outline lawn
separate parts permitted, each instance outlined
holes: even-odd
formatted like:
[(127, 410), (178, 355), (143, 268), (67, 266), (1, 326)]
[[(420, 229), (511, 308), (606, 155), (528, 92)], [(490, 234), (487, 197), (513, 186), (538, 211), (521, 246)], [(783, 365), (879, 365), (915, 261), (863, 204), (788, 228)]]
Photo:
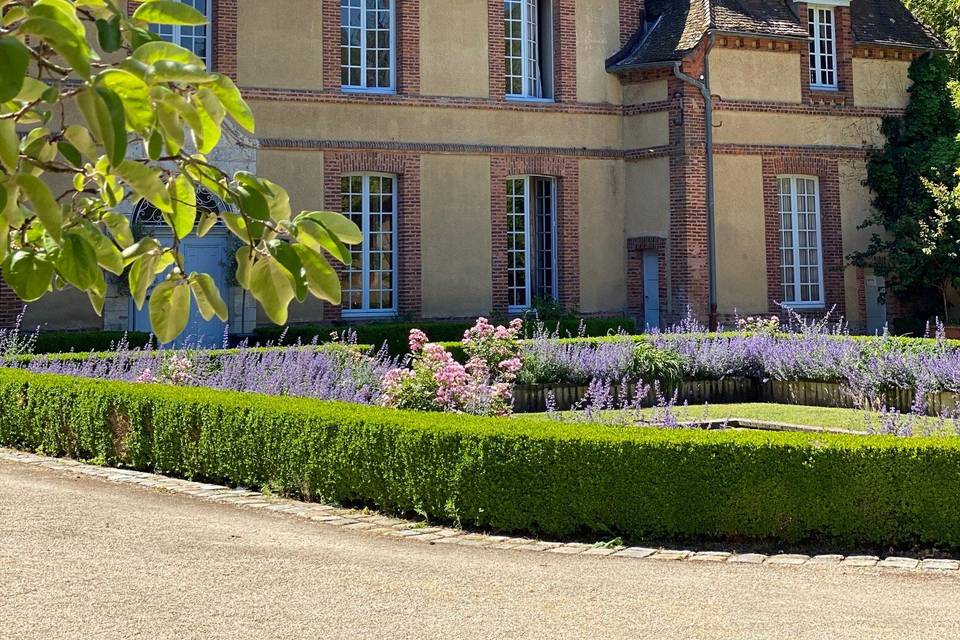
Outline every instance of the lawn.
[[(676, 407), (673, 412), (679, 422), (737, 419), (835, 429), (840, 429), (866, 432), (870, 424), (879, 432), (882, 421), (879, 413), (870, 413), (869, 423), (865, 411), (858, 409), (830, 408), (810, 406), (758, 403), (742, 403), (738, 404), (717, 404), (682, 407)], [(920, 434), (926, 427), (932, 430), (939, 430), (945, 427), (949, 432), (954, 426), (949, 420), (943, 425), (937, 418), (917, 417), (913, 432)], [(620, 410), (599, 412), (599, 421), (622, 422), (624, 414)], [(653, 407), (638, 411), (644, 420), (653, 420), (658, 411)], [(566, 419), (584, 420), (584, 413), (563, 412), (562, 416)], [(632, 418), (637, 413), (630, 409), (626, 414)], [(553, 419), (547, 414), (536, 414), (545, 419)], [(909, 419), (905, 416), (901, 420)]]

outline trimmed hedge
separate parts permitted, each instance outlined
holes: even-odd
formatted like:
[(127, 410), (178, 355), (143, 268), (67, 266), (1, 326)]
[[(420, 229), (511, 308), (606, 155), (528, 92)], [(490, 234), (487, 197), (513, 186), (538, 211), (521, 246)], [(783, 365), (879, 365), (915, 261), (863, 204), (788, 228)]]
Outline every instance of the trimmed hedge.
[(198, 389), (107, 382), (0, 370), (0, 445), (222, 483), (272, 489), (312, 499), (368, 504), (386, 511), (415, 512), (439, 519), (507, 531), (560, 536), (594, 532), (630, 538), (686, 537), (904, 546), (918, 544), (960, 547), (960, 439), (870, 437), (791, 433), (638, 429), (564, 424), (532, 419), (492, 419), (395, 411), (372, 407)]
[(81, 331), (77, 332), (41, 332), (37, 335), (34, 353), (40, 354), (101, 351), (107, 351), (114, 348), (126, 336), (127, 344), (132, 348), (143, 347), (149, 342), (151, 334), (140, 332), (100, 331)]
[[(465, 331), (473, 326), (474, 322), (456, 321), (413, 321), (415, 322), (329, 325), (297, 325), (285, 327), (268, 326), (255, 328), (254, 339), (259, 343), (271, 342), (275, 344), (281, 344), (310, 343), (316, 336), (321, 341), (327, 341), (332, 332), (356, 331), (358, 342), (375, 345), (379, 349), (385, 342), (392, 355), (405, 355), (408, 351), (408, 337), (411, 329), (416, 328), (423, 330), (433, 342), (455, 342), (461, 340)], [(583, 320), (586, 336), (603, 336), (621, 329), (629, 333), (635, 331), (635, 322), (628, 318), (592, 318)], [(563, 320), (545, 324), (552, 329), (557, 327), (561, 335), (578, 335), (581, 320)]]

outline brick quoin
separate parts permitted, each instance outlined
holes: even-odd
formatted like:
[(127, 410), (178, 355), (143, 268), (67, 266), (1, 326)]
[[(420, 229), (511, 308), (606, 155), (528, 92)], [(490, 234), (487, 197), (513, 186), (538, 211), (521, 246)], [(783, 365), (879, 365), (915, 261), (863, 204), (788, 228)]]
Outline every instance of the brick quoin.
[(16, 295), (6, 282), (0, 281), (0, 329), (9, 329), (14, 327), (18, 318), (22, 312), (25, 305)]
[[(395, 44), (396, 52), (396, 93), (406, 95), (417, 95), (420, 91), (420, 0), (396, 0), (395, 28), (397, 40)], [(323, 52), (323, 90), (330, 92), (341, 92), (341, 19), (340, 0), (323, 0), (322, 10)]]
[(845, 315), (844, 256), (841, 225), (840, 184), (837, 158), (828, 157), (813, 157), (785, 147), (780, 154), (763, 156), (763, 189), (769, 311), (780, 314), (783, 310), (776, 304), (783, 300), (780, 246), (780, 224), (778, 175), (804, 175), (817, 177), (819, 181), (821, 232), (825, 309), (810, 311), (817, 316), (833, 309), (833, 318)]
[(508, 177), (534, 175), (554, 178), (557, 183), (557, 236), (558, 302), (566, 309), (578, 309), (580, 301), (579, 208), (579, 159), (550, 156), (507, 156), (495, 155), (490, 157), (491, 169), (491, 231), (493, 312), (506, 315), (508, 307), (506, 181)]
[[(676, 322), (690, 312), (702, 322), (707, 322), (709, 314), (709, 265), (706, 216), (706, 154), (704, 100), (695, 88), (675, 78), (669, 78), (668, 93), (672, 104), (669, 129), (670, 192), (669, 249), (670, 284), (666, 317), (666, 322)], [(686, 73), (696, 76), (700, 71), (698, 63), (684, 67)]]
[(237, 39), (238, 25), (237, 0), (212, 0), (212, 36), (209, 41), (212, 47), (212, 62), (214, 70), (228, 76), (236, 82), (238, 77)]
[[(576, 102), (577, 97), (576, 36), (576, 0), (548, 0), (553, 2), (554, 48), (554, 101), (560, 103)], [(505, 17), (503, 0), (488, 0), (488, 54), (489, 76), (489, 98), (503, 102), (505, 98), (505, 36), (504, 25)]]
[[(398, 200), (396, 207), (397, 256), (395, 256), (395, 272), (398, 295), (397, 303), (399, 316), (419, 317), (422, 309), (421, 197), (421, 160), (419, 154), (382, 152), (378, 151), (330, 151), (324, 153), (324, 202), (326, 210), (342, 212), (341, 179), (344, 175), (356, 173), (382, 173), (395, 175), (398, 183)], [(341, 307), (325, 303), (323, 307), (323, 319), (328, 322), (341, 320)], [(332, 262), (339, 275), (344, 270), (338, 261)]]

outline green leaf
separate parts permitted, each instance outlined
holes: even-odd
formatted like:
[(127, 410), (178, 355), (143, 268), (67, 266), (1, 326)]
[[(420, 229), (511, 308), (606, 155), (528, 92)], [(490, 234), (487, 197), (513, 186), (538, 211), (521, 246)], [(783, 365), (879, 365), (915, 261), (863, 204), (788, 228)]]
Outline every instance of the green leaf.
[(94, 225), (86, 219), (82, 219), (81, 224), (77, 229), (77, 233), (81, 233), (84, 237), (94, 248), (98, 264), (103, 268), (116, 275), (122, 275), (124, 268), (124, 262), (118, 247)]
[(225, 322), (228, 318), (228, 309), (211, 275), (193, 273), (190, 277), (190, 286), (195, 298), (202, 317), (209, 322), (214, 316)]
[(79, 74), (85, 78), (89, 78), (91, 71), (90, 51), (86, 44), (85, 39), (79, 37), (68, 27), (54, 19), (43, 17), (32, 17), (22, 23), (17, 30), (21, 33), (38, 36), (48, 44)]
[(246, 185), (240, 184), (236, 186), (236, 190), (239, 197), (239, 204), (244, 214), (255, 220), (268, 220), (270, 217), (270, 209), (266, 199), (261, 191)]
[(250, 292), (260, 304), (270, 320), (278, 325), (286, 324), (288, 316), (288, 308), (295, 295), (293, 276), (277, 260), (270, 256), (257, 261), (250, 270), (249, 287)]
[(215, 82), (208, 87), (217, 96), (223, 106), (236, 123), (251, 133), (255, 133), (255, 123), (252, 111), (243, 98), (241, 93), (232, 80), (227, 76), (218, 74)]
[(137, 195), (147, 200), (164, 213), (172, 213), (172, 204), (168, 193), (161, 179), (158, 171), (146, 165), (130, 160), (124, 160), (115, 169), (115, 173), (135, 191)]
[(152, 66), (148, 79), (155, 83), (169, 83), (173, 82), (185, 84), (200, 84), (213, 82), (214, 77), (206, 71), (202, 64), (190, 64), (169, 60), (158, 60)]
[(159, 262), (159, 254), (147, 254), (141, 256), (134, 261), (128, 273), (128, 282), (131, 295), (138, 310), (142, 308), (148, 292), (149, 288), (156, 278), (156, 267)]
[(172, 211), (166, 218), (178, 239), (184, 239), (193, 229), (196, 221), (197, 213), (196, 190), (189, 178), (184, 174), (180, 174), (168, 184), (168, 190)]
[(24, 250), (20, 250), (7, 257), (3, 264), (3, 275), (8, 285), (12, 288), (19, 298), (25, 302), (32, 302), (41, 298), (50, 288), (54, 270), (53, 264), (34, 253)]
[(134, 239), (128, 218), (124, 215), (116, 212), (108, 212), (102, 215), (103, 220), (111, 234), (119, 245), (124, 248), (130, 247), (134, 243)]
[(95, 80), (96, 84), (112, 91), (120, 98), (127, 122), (133, 130), (143, 135), (147, 135), (153, 127), (155, 117), (155, 113), (149, 86), (143, 81), (128, 71), (112, 68), (100, 73)]
[(208, 212), (200, 217), (199, 223), (197, 229), (197, 237), (205, 237), (209, 231), (215, 226), (219, 219), (219, 217), (214, 213)]
[(16, 129), (16, 123), (12, 120), (9, 119), (5, 120), (0, 120), (0, 163), (11, 173), (16, 173), (19, 159), (19, 139)]
[(81, 291), (87, 291), (103, 276), (99, 267), (96, 253), (94, 249), (81, 234), (71, 231), (67, 231), (62, 238), (60, 254), (56, 264), (57, 271), (65, 280)]
[(20, 92), (23, 86), (30, 59), (30, 54), (27, 48), (14, 37), (1, 37), (0, 42), (0, 102), (5, 102), (14, 99)]
[(187, 4), (174, 0), (148, 0), (144, 4), (140, 5), (133, 14), (134, 19), (156, 24), (191, 26), (202, 26), (207, 24), (207, 19), (203, 14)]
[(168, 152), (172, 155), (178, 155), (184, 144), (184, 134), (183, 125), (178, 112), (175, 108), (163, 102), (157, 102), (157, 115), (159, 124), (162, 131)]
[(339, 213), (319, 211), (320, 212), (308, 212), (301, 214), (304, 217), (320, 224), (335, 237), (345, 244), (352, 245), (356, 245), (361, 243), (363, 239), (362, 233), (358, 226), (343, 215)]
[(127, 148), (126, 121), (123, 103), (119, 96), (111, 90), (103, 87), (97, 87), (96, 91), (106, 105), (113, 131), (113, 141), (112, 148), (106, 148), (113, 166), (117, 166), (125, 157)]
[(146, 43), (138, 47), (132, 54), (132, 58), (146, 65), (152, 65), (159, 61), (165, 60), (202, 66), (204, 61), (192, 52), (178, 45), (160, 40)]
[(87, 129), (79, 125), (71, 125), (64, 131), (64, 137), (82, 154), (90, 160), (97, 160), (97, 155), (96, 144)]
[(296, 236), (299, 241), (316, 251), (325, 250), (342, 263), (349, 264), (351, 257), (349, 249), (322, 226), (309, 218), (302, 218), (295, 224)]
[(342, 296), (340, 280), (336, 272), (329, 264), (320, 253), (315, 252), (305, 245), (301, 244), (296, 244), (291, 247), (299, 255), (304, 272), (305, 279), (310, 292), (316, 297), (336, 305), (340, 305)]
[(288, 221), (291, 217), (291, 210), (289, 194), (284, 188), (270, 181), (260, 178), (259, 181), (268, 190), (264, 195), (268, 204), (271, 219), (277, 222)]
[(236, 275), (237, 281), (243, 289), (250, 290), (250, 273), (253, 264), (251, 258), (252, 253), (250, 247), (245, 245), (239, 248), (236, 253), (237, 270)]
[(28, 76), (24, 80), (23, 86), (15, 99), (20, 102), (33, 102), (42, 99), (44, 95), (50, 88), (47, 84)]
[[(217, 119), (218, 114), (210, 112), (204, 102), (199, 98), (199, 94), (194, 94), (190, 100), (199, 118), (201, 126), (201, 139), (197, 141), (197, 148), (202, 154), (206, 154), (212, 151), (220, 141), (222, 131), (219, 123)], [(214, 100), (218, 108), (220, 106), (218, 102)], [(222, 108), (220, 113), (222, 121)]]
[(61, 238), (61, 229), (63, 222), (62, 210), (47, 185), (37, 177), (27, 174), (18, 174), (15, 178), (16, 183), (20, 188), (27, 199), (31, 202), (33, 209), (44, 228), (58, 243)]
[(188, 324), (190, 312), (191, 288), (183, 281), (167, 280), (157, 285), (150, 298), (149, 307), (149, 315), (152, 329), (161, 344), (170, 342), (180, 335)]
[(89, 126), (90, 131), (98, 142), (104, 146), (112, 166), (116, 166), (124, 160), (127, 145), (125, 119), (122, 103), (116, 95), (108, 89), (102, 87), (94, 88), (85, 87), (76, 95), (77, 103)]
[(295, 297), (299, 302), (303, 302), (307, 298), (308, 289), (306, 281), (303, 274), (303, 269), (298, 255), (291, 247), (288, 243), (280, 240), (273, 240), (268, 245), (269, 252), (291, 275), (293, 280)]
[(158, 129), (154, 129), (150, 135), (147, 144), (147, 154), (149, 159), (157, 162), (162, 155), (164, 144), (164, 138)]
[(62, 140), (58, 145), (58, 149), (61, 155), (73, 166), (79, 168), (83, 166), (83, 159), (78, 149), (68, 142)]
[(99, 44), (102, 50), (107, 53), (111, 53), (120, 49), (122, 45), (122, 38), (120, 28), (120, 16), (114, 16), (109, 20), (98, 19), (95, 23), (97, 30)]

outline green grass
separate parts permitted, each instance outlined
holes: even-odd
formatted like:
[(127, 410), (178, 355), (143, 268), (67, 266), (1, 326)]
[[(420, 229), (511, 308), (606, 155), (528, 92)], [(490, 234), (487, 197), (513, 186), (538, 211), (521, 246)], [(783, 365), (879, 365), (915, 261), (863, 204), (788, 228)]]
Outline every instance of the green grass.
[[(867, 432), (868, 422), (865, 412), (859, 409), (830, 408), (810, 406), (758, 403), (742, 403), (740, 404), (714, 404), (702, 406), (677, 407), (674, 411), (680, 421), (716, 420), (737, 419), (790, 424), (831, 429), (838, 429)], [(913, 431), (920, 432), (925, 426), (934, 429), (938, 426), (937, 418), (926, 417), (918, 419)], [(615, 421), (622, 413), (617, 411), (601, 412), (601, 421)], [(651, 408), (640, 410), (643, 419), (651, 420), (656, 410)], [(879, 428), (880, 416), (874, 412), (870, 417), (870, 421), (875, 428)], [(547, 414), (536, 414), (542, 418), (551, 419)], [(566, 411), (563, 416), (570, 417), (574, 414)], [(949, 423), (946, 426), (949, 431), (953, 426)]]

